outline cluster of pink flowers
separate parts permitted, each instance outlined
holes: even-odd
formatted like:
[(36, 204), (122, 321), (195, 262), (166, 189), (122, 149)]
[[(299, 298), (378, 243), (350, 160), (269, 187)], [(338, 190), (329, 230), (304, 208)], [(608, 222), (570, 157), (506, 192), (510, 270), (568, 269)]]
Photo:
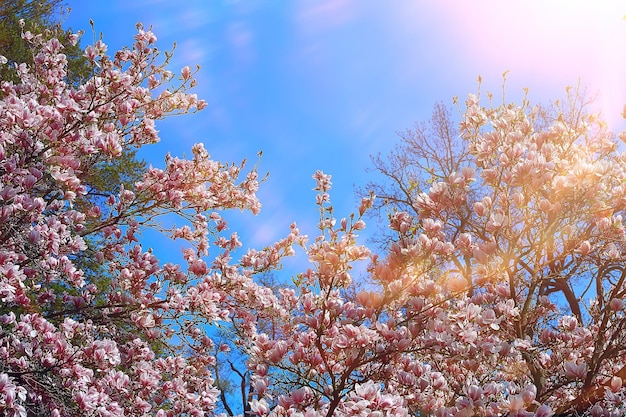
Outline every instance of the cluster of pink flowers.
[[(258, 184), (256, 171), (237, 182), (243, 166), (226, 166), (211, 160), (201, 144), (194, 147), (192, 161), (167, 157), (165, 169), (150, 168), (133, 190), (122, 188), (97, 205), (85, 184), (95, 161), (118, 157), (122, 151), (159, 141), (154, 121), (174, 113), (183, 113), (202, 109), (207, 104), (185, 91), (194, 83), (189, 67), (183, 69), (179, 85), (163, 63), (159, 63), (155, 34), (139, 26), (133, 47), (106, 56), (107, 47), (101, 40), (85, 49), (85, 57), (93, 67), (93, 76), (79, 87), (65, 83), (67, 60), (60, 42), (27, 32), (23, 36), (35, 52), (35, 66), (17, 65), (20, 83), (3, 82), (0, 106), (0, 217), (0, 295), (3, 305), (0, 309), (0, 414), (8, 416), (45, 415), (160, 415), (201, 415), (213, 409), (218, 395), (209, 370), (214, 361), (198, 328), (203, 324), (229, 316), (200, 256), (207, 255), (213, 220), (219, 224), (219, 216), (212, 211), (235, 207), (257, 212), (260, 206), (255, 194)], [(187, 268), (169, 264), (161, 265), (157, 258), (139, 244), (137, 235), (159, 215), (176, 212), (190, 223), (186, 228), (162, 232), (189, 242)], [(108, 281), (103, 285), (92, 278), (103, 273)], [(192, 275), (210, 281), (190, 284)], [(181, 343), (169, 342), (175, 333)]]
[[(2, 82), (0, 106), (0, 414), (8, 416), (196, 416), (216, 414), (221, 400), (215, 379), (220, 358), (244, 358), (249, 377), (244, 411), (257, 416), (401, 416), (423, 414), (442, 416), (548, 416), (565, 412), (613, 417), (626, 412), (626, 308), (625, 234), (621, 213), (626, 207), (626, 158), (598, 118), (581, 111), (577, 96), (571, 92), (557, 119), (542, 118), (529, 104), (482, 107), (479, 96), (470, 95), (461, 125), (462, 142), (469, 150), (468, 166), (435, 178), (429, 190), (415, 190), (415, 214), (392, 212), (389, 227), (396, 236), (383, 256), (356, 242), (374, 197), (364, 198), (355, 214), (336, 220), (330, 198), (331, 177), (315, 172), (320, 233), (310, 244), (294, 223), (285, 238), (261, 250), (249, 249), (236, 261), (232, 256), (243, 245), (218, 212), (229, 209), (259, 211), (257, 171), (213, 161), (202, 144), (193, 146), (191, 160), (166, 156), (164, 169), (149, 168), (131, 189), (123, 187), (99, 200), (91, 198), (86, 184), (95, 162), (117, 157), (126, 150), (159, 141), (155, 121), (172, 114), (198, 111), (207, 105), (188, 91), (195, 83), (191, 69), (185, 66), (177, 79), (159, 59), (155, 35), (139, 25), (133, 46), (109, 56), (102, 40), (84, 50), (94, 75), (80, 86), (65, 83), (67, 63), (61, 43), (26, 32), (24, 38), (36, 53), (34, 66), (18, 65), (19, 83)], [(279, 269), (282, 258), (293, 255), (298, 246), (305, 251), (312, 266), (294, 279), (294, 285), (263, 285), (257, 275)], [(155, 254), (141, 246), (140, 233), (150, 227), (182, 245), (183, 264), (161, 263)], [(178, 215), (183, 225), (164, 229), (157, 221), (160, 215)], [(230, 343), (222, 343), (209, 327), (217, 323), (229, 329)], [(368, 262), (367, 277), (354, 278), (355, 263)]]

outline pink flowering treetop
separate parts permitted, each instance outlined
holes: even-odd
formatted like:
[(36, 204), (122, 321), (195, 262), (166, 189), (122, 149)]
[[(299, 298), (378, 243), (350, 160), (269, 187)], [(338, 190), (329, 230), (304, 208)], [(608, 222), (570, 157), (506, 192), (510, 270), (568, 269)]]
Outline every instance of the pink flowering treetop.
[[(404, 137), (403, 146), (389, 164), (377, 166), (394, 184), (386, 198), (394, 208), (404, 204), (406, 211), (391, 211), (391, 228), (398, 232), (388, 261), (401, 256), (400, 268), (392, 277), (395, 294), (411, 293), (417, 287), (431, 286), (429, 297), (418, 302), (422, 313), (415, 336), (421, 340), (416, 358), (436, 371), (442, 382), (434, 394), (421, 397), (423, 391), (410, 384), (404, 398), (418, 398), (415, 406), (439, 415), (545, 415), (551, 412), (561, 415), (623, 415), (626, 345), (624, 242), (622, 215), (624, 208), (625, 156), (599, 116), (587, 112), (583, 95), (578, 90), (568, 89), (566, 98), (549, 108), (533, 107), (525, 98), (521, 106), (507, 103), (494, 107), (491, 95), (487, 106), (481, 105), (480, 96), (469, 95), (457, 135), (440, 107), (436, 108), (432, 136), (422, 127)], [(408, 275), (402, 285), (398, 282), (404, 270)], [(415, 177), (415, 165), (423, 168)], [(409, 305), (399, 310), (406, 315)]]
[[(242, 246), (236, 233), (229, 234), (220, 212), (229, 208), (259, 212), (257, 171), (213, 161), (202, 144), (193, 146), (191, 160), (166, 156), (164, 169), (149, 168), (135, 185), (106, 192), (85, 185), (97, 162), (159, 140), (154, 121), (173, 114), (200, 111), (206, 104), (187, 92), (195, 83), (191, 69), (185, 66), (177, 78), (167, 68), (169, 52), (162, 59), (153, 33), (139, 26), (134, 45), (109, 56), (102, 40), (84, 50), (94, 74), (81, 86), (66, 84), (66, 58), (59, 40), (24, 33), (35, 55), (34, 66), (18, 65), (19, 82), (1, 82), (0, 118), (0, 415), (13, 416), (211, 416), (225, 400), (215, 384), (216, 361), (233, 354), (208, 329), (217, 322), (229, 329), (232, 345), (243, 354), (250, 380), (243, 379), (244, 413), (261, 416), (466, 416), (582, 414), (611, 417), (624, 414), (626, 363), (624, 236), (621, 214), (626, 204), (626, 160), (600, 118), (586, 113), (576, 91), (550, 113), (524, 103), (483, 106), (479, 96), (469, 95), (460, 126), (460, 138), (428, 154), (430, 168), (421, 173), (428, 187), (407, 185), (411, 210), (391, 212), (389, 227), (393, 237), (384, 255), (376, 255), (356, 241), (375, 198), (366, 196), (355, 214), (336, 220), (330, 200), (330, 175), (315, 173), (320, 234), (308, 244), (294, 224), (284, 238), (262, 250), (249, 249), (236, 261), (233, 254)], [(294, 285), (264, 285), (255, 276), (276, 270), (297, 245), (304, 249), (312, 266), (294, 279)], [(163, 263), (141, 245), (141, 233), (151, 228), (182, 245), (182, 264)], [(166, 228), (157, 221), (161, 215), (177, 216), (180, 225)], [(354, 278), (355, 263), (365, 261), (369, 266), (361, 279)]]
[[(236, 315), (243, 298), (254, 298), (256, 303), (264, 303), (264, 291), (253, 284), (250, 275), (227, 267), (229, 251), (239, 246), (236, 234), (226, 238), (218, 236), (226, 225), (217, 212), (228, 209), (259, 211), (257, 172), (243, 173), (243, 165), (225, 165), (212, 160), (202, 144), (194, 145), (189, 161), (167, 155), (164, 169), (150, 168), (132, 189), (117, 187), (120, 192), (105, 194), (84, 185), (98, 161), (118, 156), (122, 151), (159, 141), (154, 122), (169, 115), (200, 110), (207, 104), (186, 92), (195, 82), (188, 66), (176, 77), (166, 69), (170, 54), (162, 58), (153, 33), (140, 26), (133, 45), (109, 55), (102, 40), (84, 50), (94, 74), (81, 86), (66, 83), (67, 60), (60, 42), (27, 32), (22, 36), (34, 51), (34, 66), (18, 65), (19, 82), (2, 81), (0, 108), (0, 363), (0, 414), (8, 416), (66, 416), (203, 415), (213, 409), (217, 394), (209, 369), (213, 362), (212, 341), (205, 335), (204, 325)], [(183, 243), (184, 265), (163, 264), (138, 242), (142, 229), (153, 228)], [(158, 226), (158, 215), (177, 214), (184, 225), (168, 229)], [(259, 252), (260, 268), (271, 267), (283, 254), (278, 243), (269, 261)], [(211, 267), (203, 260), (211, 245), (216, 267)]]

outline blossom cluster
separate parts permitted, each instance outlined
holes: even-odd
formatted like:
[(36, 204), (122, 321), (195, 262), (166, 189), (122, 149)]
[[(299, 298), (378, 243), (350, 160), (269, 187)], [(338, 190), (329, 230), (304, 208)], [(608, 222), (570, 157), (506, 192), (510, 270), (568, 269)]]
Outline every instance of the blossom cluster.
[[(154, 33), (139, 26), (133, 45), (110, 56), (102, 39), (85, 49), (85, 58), (93, 69), (93, 75), (80, 86), (67, 83), (67, 58), (59, 41), (28, 32), (22, 35), (35, 54), (34, 65), (16, 64), (19, 82), (2, 81), (0, 108), (0, 300), (0, 414), (8, 416), (45, 415), (127, 415), (201, 415), (213, 409), (217, 396), (209, 368), (215, 361), (208, 348), (212, 341), (202, 337), (200, 326), (229, 316), (222, 303), (221, 284), (212, 279), (201, 256), (208, 254), (209, 238), (225, 227), (216, 211), (232, 208), (258, 212), (260, 204), (255, 195), (259, 181), (253, 169), (239, 182), (243, 167), (213, 162), (201, 144), (194, 146), (191, 161), (167, 157), (164, 169), (150, 168), (133, 188), (111, 187), (117, 191), (95, 190), (88, 181), (99, 163), (109, 161), (130, 149), (159, 141), (155, 121), (172, 114), (199, 111), (207, 104), (186, 91), (195, 83), (189, 68), (184, 68), (178, 82), (167, 68), (167, 58), (160, 61)], [(157, 216), (176, 213), (190, 225), (162, 232), (188, 243), (184, 257), (188, 265), (161, 264), (151, 250), (145, 250), (138, 241), (141, 230), (154, 225)], [(226, 250), (234, 243), (218, 241), (215, 246)], [(245, 284), (250, 278), (241, 274), (240, 281)], [(180, 343), (171, 342), (174, 333)]]

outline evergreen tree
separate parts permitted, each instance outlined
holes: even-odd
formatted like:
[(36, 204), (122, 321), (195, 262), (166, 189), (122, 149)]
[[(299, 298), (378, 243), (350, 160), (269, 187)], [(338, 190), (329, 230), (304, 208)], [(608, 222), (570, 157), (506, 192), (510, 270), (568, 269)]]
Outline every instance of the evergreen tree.
[[(64, 18), (70, 10), (63, 0), (0, 0), (0, 53), (12, 63), (33, 63), (33, 55), (29, 47), (21, 38), (22, 31), (30, 31), (34, 33), (43, 33), (49, 38), (56, 37), (65, 45), (64, 52), (68, 59), (68, 78), (74, 84), (87, 79), (91, 74), (91, 68), (83, 57), (83, 52), (78, 44), (74, 45), (67, 40), (72, 31), (61, 28)], [(13, 64), (0, 67), (0, 79), (16, 81), (17, 77)], [(24, 26), (19, 24), (23, 18)]]

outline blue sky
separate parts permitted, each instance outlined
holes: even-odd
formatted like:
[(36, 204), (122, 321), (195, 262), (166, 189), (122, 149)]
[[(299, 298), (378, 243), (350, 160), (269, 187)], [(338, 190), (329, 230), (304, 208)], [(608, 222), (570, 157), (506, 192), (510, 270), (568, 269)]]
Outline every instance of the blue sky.
[(191, 144), (202, 141), (216, 160), (236, 162), (246, 158), (254, 164), (258, 150), (264, 152), (259, 171), (271, 173), (259, 193), (264, 208), (258, 218), (242, 216), (234, 227), (245, 239), (244, 245), (262, 247), (287, 234), (290, 222), (297, 221), (302, 230), (314, 236), (317, 217), (311, 176), (318, 168), (333, 176), (332, 199), (339, 217), (348, 215), (358, 206), (353, 188), (376, 178), (364, 171), (371, 166), (369, 155), (388, 152), (397, 141), (396, 132), (411, 127), (416, 121), (427, 120), (436, 101), (450, 104), (453, 96), (463, 97), (477, 89), (477, 76), (482, 75), (484, 89), (499, 93), (504, 70), (508, 70), (507, 97), (521, 97), (523, 87), (529, 87), (531, 100), (545, 102), (562, 96), (565, 87), (580, 81), (599, 96), (597, 103), (616, 130), (624, 127), (619, 116), (626, 101), (626, 5), (623, 1), (553, 0), (497, 1), (476, 0), (472, 1), (276, 0), (190, 0), (183, 2), (167, 0), (69, 0), (72, 9), (65, 26), (87, 31), (83, 41), (90, 40), (89, 18), (112, 50), (131, 43), (137, 21), (153, 27), (162, 50), (178, 43), (171, 70), (177, 71), (185, 65), (201, 65), (196, 92), (210, 107), (196, 115), (177, 117), (158, 125), (163, 141), (141, 155), (158, 167), (167, 151), (175, 155), (190, 154)]

